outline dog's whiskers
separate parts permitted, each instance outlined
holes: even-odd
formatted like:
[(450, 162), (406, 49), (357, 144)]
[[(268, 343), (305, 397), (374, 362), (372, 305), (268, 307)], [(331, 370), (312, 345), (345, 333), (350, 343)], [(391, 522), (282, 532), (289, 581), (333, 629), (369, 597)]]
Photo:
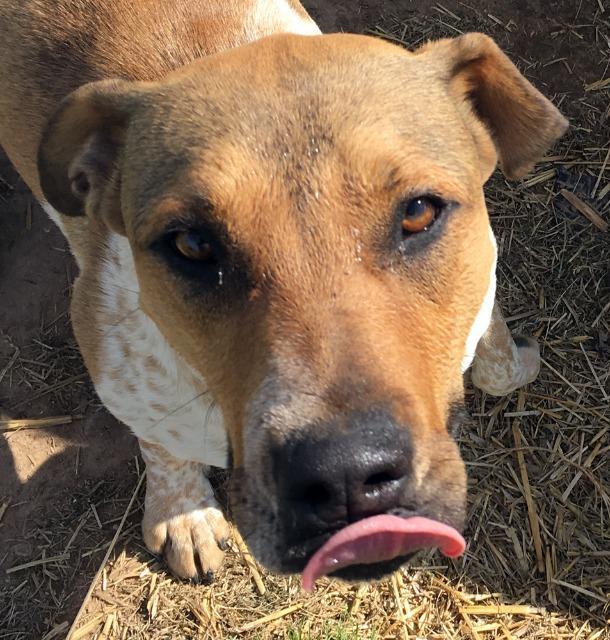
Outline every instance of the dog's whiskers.
[(112, 323), (108, 326), (107, 330), (102, 333), (100, 337), (104, 337), (110, 333), (113, 330), (120, 326), (124, 322), (131, 316), (142, 309), (139, 306), (130, 311), (117, 321)]

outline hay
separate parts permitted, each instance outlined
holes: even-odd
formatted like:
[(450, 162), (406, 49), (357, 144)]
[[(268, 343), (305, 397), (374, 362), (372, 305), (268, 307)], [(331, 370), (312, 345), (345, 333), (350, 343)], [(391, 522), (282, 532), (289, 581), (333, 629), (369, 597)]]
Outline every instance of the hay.
[(82, 416), (59, 416), (55, 417), (50, 417), (34, 419), (0, 419), (0, 431), (20, 430), (27, 429), (44, 429), (50, 427), (67, 425), (72, 423), (75, 419), (82, 418)]

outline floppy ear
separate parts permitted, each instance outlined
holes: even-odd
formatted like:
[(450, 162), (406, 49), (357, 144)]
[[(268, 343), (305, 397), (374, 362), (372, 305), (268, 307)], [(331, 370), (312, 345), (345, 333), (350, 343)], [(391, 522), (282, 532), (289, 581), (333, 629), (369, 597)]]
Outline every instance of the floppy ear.
[[(428, 56), (434, 56), (436, 65), (440, 57), (444, 62), (444, 71), (452, 93), (458, 100), (469, 102), (473, 112), (484, 125), (491, 136), (502, 171), (509, 178), (516, 179), (526, 174), (548, 149), (567, 129), (568, 123), (556, 107), (547, 99), (525, 78), (491, 38), (480, 33), (472, 33), (453, 39), (442, 40), (425, 45), (416, 52)], [(484, 143), (480, 127), (474, 132), (477, 143)], [(490, 154), (484, 149), (484, 156)]]
[(46, 199), (61, 214), (72, 216), (101, 216), (112, 230), (125, 234), (120, 203), (120, 176), (119, 163), (126, 128), (138, 94), (135, 83), (119, 80), (93, 82), (83, 86), (66, 97), (46, 126), (38, 152), (38, 166), (41, 188)]

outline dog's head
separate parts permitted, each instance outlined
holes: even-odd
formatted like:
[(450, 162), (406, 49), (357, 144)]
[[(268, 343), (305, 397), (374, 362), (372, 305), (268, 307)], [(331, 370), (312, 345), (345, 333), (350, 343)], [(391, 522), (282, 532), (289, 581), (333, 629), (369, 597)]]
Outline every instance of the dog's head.
[[(473, 34), (429, 44), (413, 53), (370, 37), (341, 35), (310, 37), (278, 35), (202, 60), (156, 83), (109, 81), (84, 86), (66, 99), (47, 127), (39, 155), (41, 183), (48, 202), (65, 215), (85, 215), (129, 239), (139, 280), (141, 304), (176, 350), (204, 377), (223, 413), (235, 464), (233, 515), (257, 557), (278, 572), (300, 570), (315, 551), (332, 536), (331, 548), (311, 571), (316, 574), (340, 569), (344, 575), (370, 577), (397, 565), (414, 545), (455, 543), (464, 521), (465, 470), (452, 435), (452, 424), (463, 399), (462, 376), (489, 321), (494, 295), (496, 250), (481, 189), (498, 162), (507, 177), (521, 177), (566, 128), (565, 119), (525, 79), (487, 36)], [(414, 524), (410, 535), (400, 523)]]

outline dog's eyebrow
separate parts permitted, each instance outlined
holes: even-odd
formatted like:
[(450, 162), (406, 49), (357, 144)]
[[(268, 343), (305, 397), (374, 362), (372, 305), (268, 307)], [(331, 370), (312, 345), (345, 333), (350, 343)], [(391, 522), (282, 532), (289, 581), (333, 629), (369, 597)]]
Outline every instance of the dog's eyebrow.
[(150, 242), (163, 232), (190, 227), (198, 227), (202, 225), (210, 225), (222, 230), (222, 235), (227, 235), (226, 229), (219, 219), (214, 214), (215, 209), (211, 201), (205, 196), (199, 195), (185, 198), (180, 196), (166, 195), (159, 200), (140, 207), (133, 217), (133, 231), (143, 244)]
[(215, 208), (211, 201), (206, 196), (195, 196), (178, 202), (182, 203), (172, 211), (171, 209), (166, 209), (166, 215), (173, 220), (186, 226), (191, 225), (196, 226), (202, 223), (218, 225), (219, 222), (214, 214)]

